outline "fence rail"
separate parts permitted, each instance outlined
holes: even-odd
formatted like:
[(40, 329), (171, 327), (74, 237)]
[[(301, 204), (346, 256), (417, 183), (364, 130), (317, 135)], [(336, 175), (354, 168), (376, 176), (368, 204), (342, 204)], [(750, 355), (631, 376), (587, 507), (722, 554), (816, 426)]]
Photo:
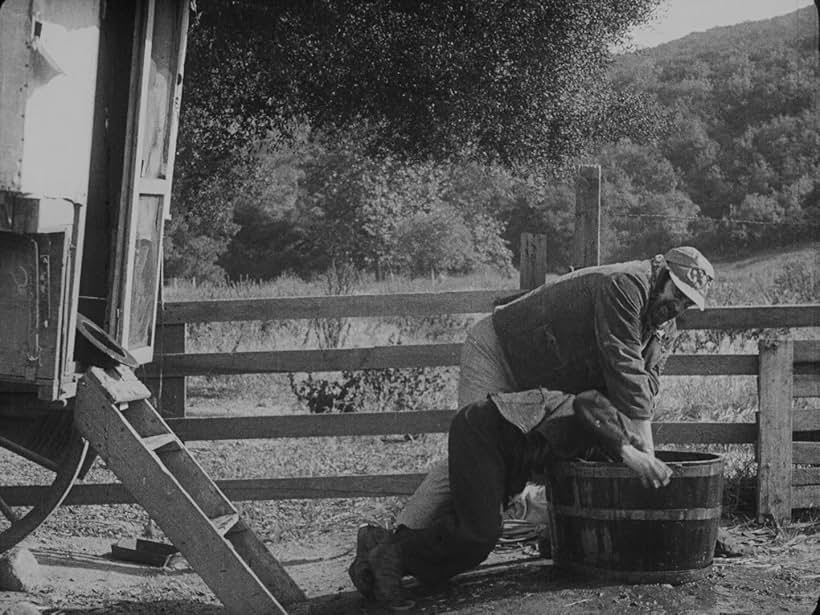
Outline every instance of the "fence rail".
[[(497, 300), (522, 292), (517, 290), (494, 290), (329, 297), (312, 297), (167, 303), (162, 310), (157, 362), (140, 370), (150, 385), (162, 382), (162, 405), (172, 429), (185, 441), (356, 436), (446, 432), (455, 409), (413, 412), (194, 418), (184, 416), (185, 377), (201, 375), (329, 371), (458, 365), (461, 343), (316, 350), (265, 351), (230, 353), (185, 353), (185, 324), (206, 322), (354, 317), (426, 316), (445, 313), (486, 313)], [(820, 396), (820, 341), (797, 341), (775, 351), (776, 361), (762, 354), (691, 354), (670, 356), (665, 375), (721, 375), (758, 376), (762, 405), (757, 423), (658, 423), (652, 426), (657, 444), (687, 443), (704, 444), (757, 444), (760, 461), (758, 511), (780, 517), (793, 508), (820, 507), (820, 468), (795, 466), (820, 466), (820, 442), (792, 442), (793, 435), (820, 430), (820, 411), (804, 410), (791, 411), (791, 397)], [(383, 475), (307, 477), (220, 480), (216, 483), (233, 500), (263, 500), (400, 496), (411, 494), (424, 476), (420, 473)], [(728, 307), (686, 312), (680, 319), (680, 328), (731, 330), (820, 326), (820, 305)], [(130, 503), (134, 500), (120, 484), (77, 484), (66, 500), (67, 505)], [(0, 487), (0, 495), (10, 506), (36, 502), (41, 487)]]
[[(425, 316), (445, 314), (489, 313), (496, 302), (523, 293), (520, 289), (485, 290), (333, 296), (266, 298), (252, 299), (168, 302), (164, 305), (160, 318), (162, 326), (192, 323), (241, 321), (358, 317)], [(680, 329), (740, 329), (820, 326), (820, 305), (779, 305), (775, 306), (739, 306), (710, 308), (702, 312), (694, 309), (687, 310), (679, 319), (678, 324)]]

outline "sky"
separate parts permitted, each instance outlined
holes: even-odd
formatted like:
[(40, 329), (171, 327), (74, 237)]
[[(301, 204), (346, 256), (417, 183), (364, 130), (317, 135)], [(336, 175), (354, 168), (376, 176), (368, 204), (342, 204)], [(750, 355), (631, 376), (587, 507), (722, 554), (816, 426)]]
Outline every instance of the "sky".
[(715, 27), (732, 25), (748, 21), (756, 21), (793, 12), (799, 9), (813, 4), (812, 0), (663, 0), (656, 11), (656, 17), (651, 23), (636, 29), (633, 33), (633, 44), (637, 47), (652, 47), (684, 36), (693, 32), (702, 32)]

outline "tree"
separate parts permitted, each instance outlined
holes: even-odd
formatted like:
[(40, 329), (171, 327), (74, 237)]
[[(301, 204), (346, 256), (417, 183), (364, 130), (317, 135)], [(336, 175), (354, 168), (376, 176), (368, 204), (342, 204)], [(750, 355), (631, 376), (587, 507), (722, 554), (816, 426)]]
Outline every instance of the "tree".
[(405, 2), (326, 1), (269, 3), (263, 0), (200, 0), (200, 13), (192, 31), (187, 74), (192, 89), (188, 102), (223, 119), (222, 131), (242, 135), (272, 121), (302, 114), (313, 128), (344, 127), (366, 120), (380, 128), (379, 144), (394, 152), (418, 158), (445, 157), (471, 150), (506, 163), (522, 160), (561, 163), (591, 136), (589, 120), (602, 112), (610, 101), (604, 78), (612, 44), (622, 40), (632, 25), (647, 19), (658, 0), (606, 0), (579, 3), (551, 0), (512, 3), (500, 0)]
[(625, 140), (600, 151), (604, 181), (602, 202), (603, 216), (602, 250), (608, 260), (642, 256), (666, 251), (671, 246), (683, 242), (690, 234), (690, 225), (699, 214), (699, 209), (686, 194), (679, 189), (679, 180), (673, 166), (657, 148), (637, 145)]
[[(498, 0), (350, 2), (338, 0), (269, 2), (265, 0), (199, 0), (189, 37), (173, 210), (180, 222), (171, 227), (169, 274), (188, 271), (184, 256), (193, 237), (207, 237), (216, 251), (236, 229), (232, 208), (238, 204), (235, 196), (254, 155), (251, 146), (274, 128), (286, 135), (295, 122), (330, 135), (363, 125), (374, 132), (366, 155), (374, 159), (387, 156), (411, 162), (469, 158), (511, 166), (523, 163), (556, 170), (586, 149), (591, 141), (635, 130), (645, 131), (652, 122), (634, 121), (639, 102), (631, 93), (612, 93), (605, 78), (611, 47), (623, 38), (631, 26), (647, 19), (660, 0), (601, 0), (597, 2), (533, 1), (514, 3)], [(220, 216), (203, 215), (204, 200), (220, 190)]]

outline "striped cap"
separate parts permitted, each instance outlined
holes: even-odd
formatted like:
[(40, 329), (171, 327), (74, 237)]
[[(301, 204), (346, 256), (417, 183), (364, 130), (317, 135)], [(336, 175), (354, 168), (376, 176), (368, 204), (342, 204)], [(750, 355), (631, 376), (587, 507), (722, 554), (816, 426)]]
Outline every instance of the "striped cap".
[(670, 249), (664, 256), (671, 278), (678, 289), (691, 299), (700, 310), (704, 309), (706, 295), (715, 276), (714, 269), (710, 262), (694, 247), (684, 246)]

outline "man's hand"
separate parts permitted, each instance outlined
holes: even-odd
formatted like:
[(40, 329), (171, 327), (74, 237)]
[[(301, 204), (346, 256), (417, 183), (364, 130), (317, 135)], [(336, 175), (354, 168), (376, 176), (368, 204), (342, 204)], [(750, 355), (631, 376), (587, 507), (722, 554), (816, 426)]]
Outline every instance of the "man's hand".
[(652, 487), (657, 488), (668, 485), (671, 479), (672, 471), (666, 464), (657, 458), (651, 453), (642, 452), (630, 444), (624, 444), (621, 449), (621, 456), (624, 463), (630, 468), (637, 473), (644, 487)]

